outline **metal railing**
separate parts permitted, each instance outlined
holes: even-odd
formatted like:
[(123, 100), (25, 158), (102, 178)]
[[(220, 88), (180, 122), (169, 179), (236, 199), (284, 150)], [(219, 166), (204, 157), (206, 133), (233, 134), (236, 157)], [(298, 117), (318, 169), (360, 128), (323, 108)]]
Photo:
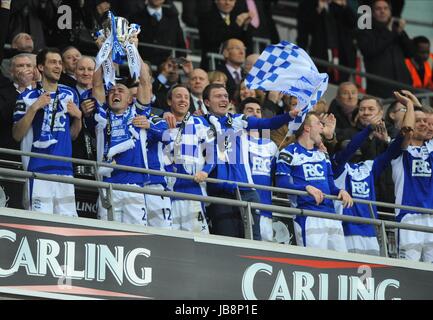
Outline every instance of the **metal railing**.
[[(107, 190), (107, 200), (111, 208), (111, 192), (115, 190), (179, 198), (189, 200), (211, 203), (221, 204), (243, 208), (245, 213), (243, 217), (245, 224), (245, 234), (252, 240), (251, 225), (252, 221), (251, 216), (251, 210), (264, 210), (273, 212), (275, 216), (300, 215), (356, 223), (373, 225), (379, 228), (379, 236), (381, 244), (381, 255), (387, 257), (387, 247), (385, 227), (433, 233), (433, 228), (424, 226), (375, 219), (372, 205), (394, 208), (409, 210), (415, 212), (433, 214), (433, 210), (429, 209), (381, 202), (358, 199), (353, 199), (355, 203), (361, 203), (369, 205), (373, 218), (366, 218), (327, 213), (310, 210), (248, 202), (241, 199), (237, 200), (215, 197), (197, 195), (172, 191), (162, 191), (149, 188), (145, 186), (141, 187), (81, 179), (70, 177), (30, 172), (12, 169), (0, 168), (0, 176), (7, 177), (17, 177), (26, 179), (31, 178), (73, 184), (79, 186), (90, 187)], [(27, 152), (0, 148), (0, 153), (16, 155), (21, 155), (93, 166), (96, 173), (99, 167), (107, 167), (120, 170), (192, 180), (193, 176), (183, 174), (153, 170), (135, 167), (104, 163), (95, 161), (70, 158), (37, 153)], [(267, 186), (211, 178), (207, 178), (206, 183), (235, 183), (238, 187), (246, 187), (293, 195), (308, 195), (307, 192)], [(336, 196), (329, 195), (325, 195), (325, 199), (338, 200)], [(113, 214), (108, 209), (109, 215), (109, 219), (113, 220)]]

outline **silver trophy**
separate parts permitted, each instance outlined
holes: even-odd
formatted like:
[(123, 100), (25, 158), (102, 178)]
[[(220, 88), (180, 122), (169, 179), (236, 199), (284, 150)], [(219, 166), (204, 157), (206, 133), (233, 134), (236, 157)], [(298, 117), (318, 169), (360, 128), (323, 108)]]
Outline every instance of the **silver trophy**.
[(138, 24), (129, 24), (129, 22), (126, 18), (122, 17), (115, 17), (111, 14), (108, 14), (106, 19), (102, 22), (103, 29), (103, 33), (105, 38), (109, 37), (112, 31), (112, 17), (115, 21), (114, 24), (115, 30), (115, 34), (118, 40), (122, 45), (125, 48), (129, 39), (134, 35), (138, 34), (140, 31)]
[(96, 69), (102, 65), (104, 72), (104, 79), (105, 83), (114, 84), (114, 71), (111, 63), (107, 63), (111, 54), (112, 61), (118, 64), (122, 64), (127, 60), (130, 73), (132, 78), (138, 79), (140, 71), (140, 67), (141, 59), (137, 49), (134, 44), (132, 44), (131, 39), (136, 37), (140, 30), (140, 26), (136, 24), (129, 24), (128, 20), (122, 17), (116, 17), (109, 11), (106, 18), (102, 23), (103, 29), (96, 34), (98, 38), (102, 37), (103, 43), (101, 48), (96, 58)]

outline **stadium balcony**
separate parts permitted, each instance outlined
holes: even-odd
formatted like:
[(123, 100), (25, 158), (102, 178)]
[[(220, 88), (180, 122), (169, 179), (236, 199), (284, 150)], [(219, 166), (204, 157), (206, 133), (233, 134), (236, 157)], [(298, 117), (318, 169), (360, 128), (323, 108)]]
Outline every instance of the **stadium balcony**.
[[(0, 168), (0, 183), (11, 182), (18, 184), (14, 190), (5, 189), (6, 197), (20, 198), (24, 179), (32, 178), (75, 184), (76, 189), (94, 193), (99, 189), (105, 189), (107, 195), (104, 204), (109, 213), (109, 221), (113, 218), (110, 201), (112, 190), (143, 193), (237, 206), (242, 208), (246, 239), (242, 239), (138, 226), (86, 218), (73, 218), (56, 215), (31, 212), (9, 207), (0, 208), (0, 273), (1, 279), (0, 296), (10, 298), (85, 299), (212, 299), (236, 300), (275, 299), (365, 300), (402, 299), (433, 299), (433, 268), (432, 264), (395, 259), (393, 251), (395, 247), (390, 236), (396, 228), (433, 233), (433, 228), (378, 219), (329, 214), (290, 207), (285, 199), (276, 199), (273, 205), (246, 202), (241, 199), (235, 200), (129, 186), (88, 180), (35, 173), (8, 168)], [(265, 242), (252, 240), (251, 209), (270, 210), (285, 223), (294, 215), (300, 215), (376, 225), (382, 257), (307, 248), (284, 242)], [(192, 176), (46, 155), (1, 149), (1, 153), (47, 158), (93, 166), (96, 171), (101, 166), (192, 180)], [(408, 209), (432, 214), (433, 210), (353, 199), (359, 202)], [(298, 191), (254, 185), (253, 187), (286, 194), (305, 194)], [(224, 182), (208, 178), (208, 182)], [(336, 196), (325, 196), (335, 201)], [(252, 186), (238, 182), (239, 186)]]

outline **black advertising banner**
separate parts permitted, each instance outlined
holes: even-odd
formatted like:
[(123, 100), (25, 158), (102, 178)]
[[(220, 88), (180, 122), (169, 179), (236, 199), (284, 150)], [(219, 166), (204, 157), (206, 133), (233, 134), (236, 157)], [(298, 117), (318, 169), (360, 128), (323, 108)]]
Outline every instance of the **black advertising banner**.
[(321, 257), (304, 253), (309, 250), (297, 247), (265, 244), (259, 242), (210, 236), (193, 236), (187, 233), (157, 234), (150, 228), (141, 228), (92, 220), (55, 217), (50, 221), (46, 215), (10, 213), (23, 211), (3, 209), (0, 213), (0, 291), (5, 292), (9, 289), (30, 291), (37, 295), (60, 294), (75, 297), (114, 299), (166, 299), (187, 300), (191, 299), (230, 300), (280, 299), (303, 300), (367, 300), (398, 299), (433, 299), (433, 268), (429, 265), (396, 261), (392, 259), (375, 258), (379, 263), (371, 263), (373, 258), (360, 259), (358, 255), (344, 254)]
[[(76, 206), (77, 213), (79, 217), (97, 219), (97, 206), (98, 190), (75, 186)], [(23, 209), (23, 202), (24, 182), (4, 179), (0, 179), (0, 186), (3, 190), (5, 194), (5, 201), (4, 206), (11, 208)]]

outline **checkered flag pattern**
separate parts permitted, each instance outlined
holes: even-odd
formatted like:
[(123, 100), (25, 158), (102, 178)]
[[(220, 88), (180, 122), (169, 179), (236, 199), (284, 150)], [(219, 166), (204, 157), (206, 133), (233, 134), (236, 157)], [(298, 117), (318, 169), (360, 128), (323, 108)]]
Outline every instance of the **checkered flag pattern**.
[(301, 126), (306, 114), (320, 99), (326, 90), (328, 83), (328, 75), (325, 73), (320, 73), (307, 53), (301, 48), (296, 45), (286, 41), (283, 41), (276, 45), (270, 45), (264, 50), (246, 78), (246, 86), (250, 89), (257, 89), (265, 91), (278, 91), (298, 98), (298, 107), (301, 111), (294, 121), (289, 123), (289, 134), (291, 134)]

